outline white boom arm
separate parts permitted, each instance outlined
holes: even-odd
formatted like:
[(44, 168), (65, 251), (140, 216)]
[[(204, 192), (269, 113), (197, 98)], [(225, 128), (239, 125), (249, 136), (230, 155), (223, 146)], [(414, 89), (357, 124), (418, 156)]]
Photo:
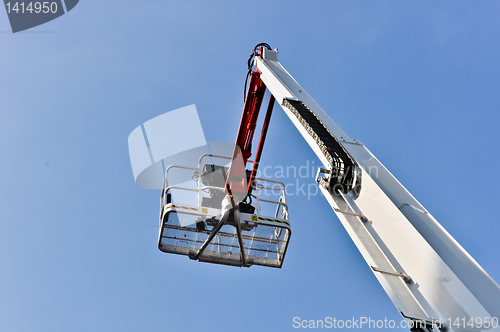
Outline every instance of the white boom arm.
[[(438, 321), (447, 325), (439, 330), (452, 330), (457, 332), (474, 331), (500, 331), (493, 322), (500, 317), (500, 287), (436, 220), (376, 158), (362, 143), (347, 136), (281, 65), (277, 58), (277, 51), (264, 49), (261, 57), (256, 57), (254, 63), (264, 83), (326, 168), (320, 172), (328, 178), (332, 171), (323, 146), (318, 143), (318, 137), (299, 114), (287, 101), (299, 102), (315, 116), (357, 164), (357, 180), (360, 187), (347, 193), (333, 190), (326, 185), (325, 178), (318, 177), (319, 187), (364, 258), (400, 313), (413, 321), (422, 320), (428, 323), (426, 327), (416, 327), (415, 331), (432, 331), (432, 323)], [(475, 321), (479, 316), (483, 322), (479, 327)], [(475, 326), (467, 325), (473, 318)], [(454, 324), (458, 319), (461, 325)]]

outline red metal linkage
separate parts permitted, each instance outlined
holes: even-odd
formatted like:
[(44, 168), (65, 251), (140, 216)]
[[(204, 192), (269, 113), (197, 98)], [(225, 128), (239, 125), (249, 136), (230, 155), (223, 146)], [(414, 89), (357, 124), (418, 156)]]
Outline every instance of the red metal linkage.
[(260, 74), (257, 70), (250, 73), (250, 80), (247, 92), (242, 116), (237, 136), (228, 177), (229, 191), (231, 195), (236, 194), (242, 195), (247, 193), (247, 186), (245, 185), (246, 177), (246, 164), (251, 155), (252, 142), (255, 129), (260, 108), (266, 88), (260, 77)]
[(261, 135), (257, 149), (252, 171), (248, 184), (248, 194), (251, 194), (253, 187), (253, 181), (256, 175), (260, 161), (260, 158), (262, 153), (265, 140), (267, 133), (274, 104), (275, 100), (274, 96), (271, 95), (262, 130)]
[(265, 92), (266, 88), (260, 77), (260, 73), (256, 71), (251, 72), (250, 81), (239, 129), (236, 141), (236, 145), (241, 149), (243, 160), (245, 164), (251, 155), (252, 141), (261, 105)]
[[(246, 174), (246, 164), (252, 153), (252, 143), (258, 116), (265, 92), (266, 86), (260, 78), (260, 73), (256, 70), (250, 73), (250, 80), (248, 90), (247, 89), (243, 112), (236, 140), (236, 143), (232, 158), (231, 165), (228, 176), (228, 184), (227, 189), (230, 195), (251, 193), (253, 179), (255, 178), (263, 148), (267, 132), (274, 103), (274, 98), (271, 94), (271, 100), (270, 100), (259, 143), (251, 175), (247, 186), (245, 186)], [(258, 56), (263, 53), (261, 46)]]

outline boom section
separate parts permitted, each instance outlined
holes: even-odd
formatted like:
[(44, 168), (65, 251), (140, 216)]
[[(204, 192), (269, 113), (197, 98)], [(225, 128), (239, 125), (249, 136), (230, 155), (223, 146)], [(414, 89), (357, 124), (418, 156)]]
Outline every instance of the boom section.
[[(319, 169), (316, 181), (327, 200), (378, 280), (402, 316), (420, 324), (411, 331), (500, 331), (497, 323), (500, 316), (500, 287), (481, 267), (381, 163), (362, 143), (347, 136), (283, 67), (278, 61), (277, 50), (264, 49), (261, 57), (256, 57), (254, 64), (259, 72), (261, 79), (303, 137), (324, 165), (324, 169)], [(474, 326), (466, 325), (474, 321)], [(478, 318), (482, 316), (480, 325)]]

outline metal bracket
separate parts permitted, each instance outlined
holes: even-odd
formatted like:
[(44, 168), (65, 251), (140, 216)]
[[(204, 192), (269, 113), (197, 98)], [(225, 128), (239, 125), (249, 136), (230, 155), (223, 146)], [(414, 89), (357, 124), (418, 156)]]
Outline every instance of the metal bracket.
[(414, 283), (411, 277), (405, 273), (401, 272), (396, 272), (384, 271), (377, 268), (378, 267), (371, 266), (372, 270), (376, 272), (380, 272), (381, 273), (395, 276), (403, 278), (403, 279), (407, 284), (411, 284)]
[(347, 215), (350, 215), (355, 216), (360, 218), (362, 222), (367, 223), (369, 220), (363, 215), (359, 213), (354, 213), (343, 211), (337, 208), (333, 208), (334, 211), (340, 213)]
[(362, 146), (363, 144), (355, 139), (350, 138), (340, 137), (339, 140), (342, 143), (346, 143), (351, 144), (360, 145)]
[(406, 203), (402, 204), (399, 208), (400, 211), (404, 206), (408, 206), (412, 208), (413, 208), (413, 209), (425, 214), (428, 214), (428, 211), (420, 209), (410, 204)]
[(323, 174), (330, 174), (331, 171), (327, 169), (325, 169), (320, 167), (317, 172), (315, 181), (318, 183), (320, 183), (320, 175)]

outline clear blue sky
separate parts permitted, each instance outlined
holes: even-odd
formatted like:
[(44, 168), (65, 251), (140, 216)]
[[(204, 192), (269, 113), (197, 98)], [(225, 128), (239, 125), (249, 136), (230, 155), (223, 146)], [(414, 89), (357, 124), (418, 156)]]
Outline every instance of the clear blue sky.
[[(192, 262), (187, 257), (164, 254), (157, 250), (158, 192), (135, 186), (128, 154), (127, 137), (134, 128), (159, 114), (195, 103), (208, 141), (234, 141), (240, 118), (247, 57), (256, 43), (265, 42), (280, 49), (280, 61), (346, 134), (363, 142), (496, 281), (500, 281), (499, 205), (500, 123), (500, 4), (496, 1), (206, 1), (102, 1), (82, 0), (71, 12), (51, 22), (22, 33), (11, 34), (5, 10), (0, 11), (0, 331), (290, 331), (293, 318), (310, 319), (365, 317), (400, 320), (398, 313), (323, 197), (288, 196), (293, 235), (282, 270), (261, 267), (237, 268)], [(262, 161), (267, 165), (298, 166), (319, 162), (282, 111), (276, 107)], [(312, 179), (299, 179), (307, 185)]]

